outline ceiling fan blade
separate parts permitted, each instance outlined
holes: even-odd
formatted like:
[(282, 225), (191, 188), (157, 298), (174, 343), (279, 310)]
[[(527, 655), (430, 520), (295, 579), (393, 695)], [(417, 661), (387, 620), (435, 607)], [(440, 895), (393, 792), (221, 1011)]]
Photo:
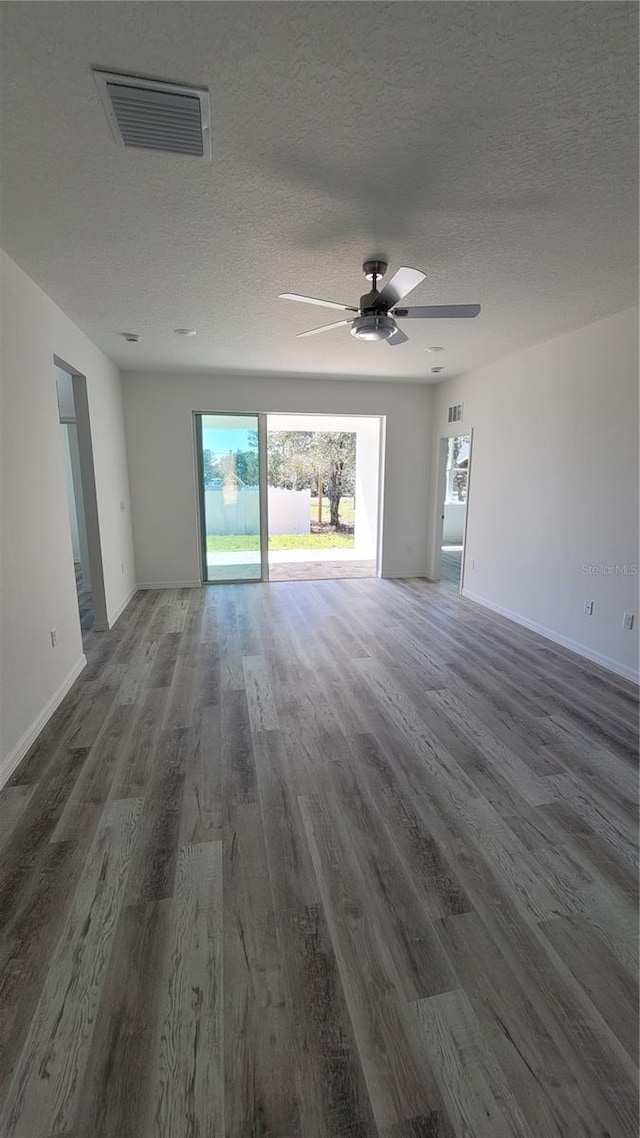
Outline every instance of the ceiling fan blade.
[(351, 324), (352, 320), (343, 320), (323, 326), (298, 334), (297, 338), (304, 338), (332, 329), (346, 326)]
[(347, 311), (357, 313), (359, 309), (352, 306), (347, 306), (343, 304), (310, 297), (298, 294), (286, 293), (279, 294), (279, 298), (294, 301), (307, 303), (343, 311)]
[(417, 318), (438, 319), (461, 318), (475, 318), (480, 312), (482, 307), (478, 304), (470, 305), (441, 305), (401, 308), (395, 308), (390, 314), (395, 318)]
[(408, 342), (409, 338), (405, 334), (399, 327), (396, 331), (386, 342), (389, 346), (397, 346), (404, 343)]
[(425, 279), (426, 274), (414, 268), (400, 267), (383, 288), (376, 302), (376, 307), (383, 307), (387, 310), (396, 304)]

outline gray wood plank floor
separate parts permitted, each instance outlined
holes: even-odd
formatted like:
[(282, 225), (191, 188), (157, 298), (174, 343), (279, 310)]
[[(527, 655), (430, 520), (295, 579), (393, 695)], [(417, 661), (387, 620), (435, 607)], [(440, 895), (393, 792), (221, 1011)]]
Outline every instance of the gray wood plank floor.
[(112, 633), (90, 633), (87, 668), (0, 795), (0, 1134), (5, 1138), (508, 1138), (637, 1138), (638, 694), (633, 686), (457, 596), (448, 586), (364, 579), (138, 593)]

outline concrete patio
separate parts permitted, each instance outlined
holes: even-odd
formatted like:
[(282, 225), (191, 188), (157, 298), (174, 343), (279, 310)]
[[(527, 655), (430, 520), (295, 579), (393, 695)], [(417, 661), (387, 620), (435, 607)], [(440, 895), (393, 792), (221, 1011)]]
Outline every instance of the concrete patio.
[[(375, 560), (362, 558), (361, 554), (353, 549), (332, 548), (324, 550), (308, 550), (302, 549), (269, 551), (268, 557), (270, 581), (281, 581), (338, 578), (373, 577), (376, 572)], [(207, 563), (210, 580), (232, 580), (257, 577), (260, 564), (260, 551), (244, 551), (240, 554), (228, 552), (207, 553)]]

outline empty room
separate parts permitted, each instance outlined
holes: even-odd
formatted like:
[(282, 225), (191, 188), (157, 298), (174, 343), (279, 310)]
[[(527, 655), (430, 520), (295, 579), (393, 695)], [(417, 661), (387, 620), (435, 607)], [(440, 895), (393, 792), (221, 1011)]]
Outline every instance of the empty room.
[(10, 1138), (633, 1138), (638, 1134), (638, 5), (630, 2), (430, 1), (28, 2), (0, 2), (1, 589), (0, 594), (0, 1136)]

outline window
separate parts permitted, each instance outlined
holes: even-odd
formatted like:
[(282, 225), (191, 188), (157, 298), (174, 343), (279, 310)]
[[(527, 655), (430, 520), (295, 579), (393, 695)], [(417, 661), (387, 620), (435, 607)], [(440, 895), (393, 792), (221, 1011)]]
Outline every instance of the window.
[(448, 440), (447, 455), (445, 504), (466, 503), (467, 494), (469, 465), (469, 437), (454, 436)]

